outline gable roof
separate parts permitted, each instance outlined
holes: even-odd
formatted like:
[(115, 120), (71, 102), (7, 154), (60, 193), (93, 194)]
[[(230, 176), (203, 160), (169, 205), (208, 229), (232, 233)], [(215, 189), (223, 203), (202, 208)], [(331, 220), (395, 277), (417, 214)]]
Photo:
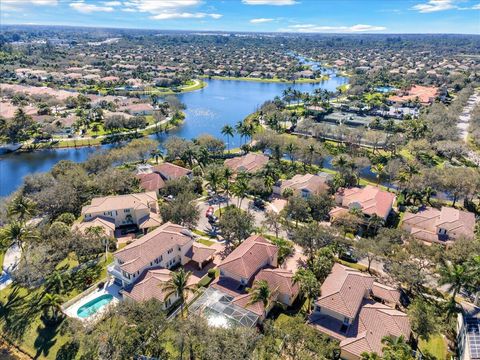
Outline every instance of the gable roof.
[(157, 173), (161, 175), (164, 179), (176, 179), (184, 176), (188, 176), (192, 171), (191, 170), (168, 162), (166, 162), (159, 165), (153, 166), (152, 171)]
[(145, 173), (136, 175), (139, 180), (140, 180), (140, 184), (141, 188), (147, 191), (157, 191), (162, 188), (165, 187), (165, 182), (161, 176), (160, 174), (153, 172), (151, 173)]
[(375, 214), (382, 218), (386, 218), (388, 215), (393, 205), (395, 198), (395, 194), (382, 190), (377, 187), (370, 185), (360, 188), (356, 187), (352, 188), (339, 190), (339, 193), (342, 197), (342, 206), (347, 207), (356, 203), (360, 206), (363, 212), (368, 215), (372, 215)]
[(475, 214), (468, 212), (449, 207), (443, 207), (439, 210), (431, 207), (426, 207), (415, 213), (405, 212), (402, 223), (403, 228), (419, 239), (426, 241), (435, 242), (439, 242), (438, 231), (441, 228), (447, 230), (449, 237), (455, 238), (462, 235), (468, 238), (474, 238)]
[(261, 169), (266, 165), (269, 160), (268, 156), (258, 153), (249, 153), (240, 157), (236, 157), (225, 160), (224, 165), (229, 168), (236, 172), (240, 171), (251, 172), (255, 172)]
[(317, 305), (349, 318), (353, 319), (357, 314), (364, 298), (372, 288), (375, 279), (369, 275), (342, 265), (335, 263), (330, 274), (321, 286), (321, 295), (315, 302)]
[(168, 222), (121, 249), (114, 253), (114, 257), (121, 262), (120, 268), (128, 273), (132, 274), (137, 272), (148, 266), (170, 248), (177, 246), (181, 247), (193, 240), (193, 236), (185, 227)]
[(294, 274), (288, 270), (281, 269), (275, 268), (277, 269), (262, 269), (255, 277), (255, 281), (266, 280), (272, 290), (277, 289), (277, 292), (281, 294), (285, 294), (290, 297), (294, 297), (298, 294), (299, 290), (299, 286), (293, 282), (293, 278)]
[(196, 242), (194, 242), (191, 248), (187, 251), (186, 256), (199, 264), (200, 264), (207, 260), (212, 256), (214, 255), (216, 251), (215, 249), (203, 244)]
[(403, 335), (407, 341), (411, 332), (409, 320), (407, 314), (379, 303), (365, 303), (362, 307), (357, 320), (351, 325), (356, 331), (356, 336), (346, 338), (339, 343), (342, 350), (360, 357), (363, 352), (375, 352), (381, 355), (383, 346), (381, 342), (383, 337), (391, 335), (395, 337), (399, 337)]
[(306, 175), (296, 174), (292, 179), (286, 180), (281, 181), (281, 186), (282, 191), (287, 188), (291, 188), (291, 189), (300, 191), (304, 189), (312, 193), (320, 192), (320, 191), (328, 189), (327, 178), (322, 176), (311, 174), (304, 174)]
[(377, 298), (381, 299), (389, 303), (400, 304), (400, 292), (396, 289), (386, 285), (376, 282), (374, 282), (371, 291), (372, 289), (372, 295)]
[(85, 234), (88, 229), (92, 227), (97, 227), (97, 226), (102, 228), (106, 235), (109, 235), (110, 233), (115, 231), (115, 224), (112, 220), (100, 216), (96, 216), (93, 220), (89, 221), (86, 221), (79, 224), (74, 224), (72, 227), (73, 229)]
[(81, 213), (83, 214), (101, 212), (131, 208), (136, 209), (149, 209), (149, 204), (157, 202), (157, 196), (155, 192), (145, 192), (143, 193), (138, 193), (122, 195), (101, 197), (93, 198), (90, 205), (83, 206)]
[(224, 270), (239, 277), (249, 279), (260, 269), (270, 262), (270, 261), (278, 251), (278, 248), (260, 235), (252, 235), (243, 242), (219, 264), (220, 270)]
[(167, 269), (150, 269), (143, 274), (135, 283), (128, 286), (120, 292), (125, 296), (139, 302), (146, 301), (153, 298), (163, 302), (165, 299), (165, 293), (162, 288), (163, 285), (171, 279), (171, 271)]

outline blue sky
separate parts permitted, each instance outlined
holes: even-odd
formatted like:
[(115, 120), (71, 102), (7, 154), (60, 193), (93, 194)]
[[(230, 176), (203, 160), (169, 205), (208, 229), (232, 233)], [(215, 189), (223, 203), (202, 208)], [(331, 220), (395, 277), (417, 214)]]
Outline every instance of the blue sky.
[(0, 21), (4, 24), (15, 24), (70, 25), (133, 28), (192, 30), (313, 32), (328, 33), (459, 33), (480, 34), (480, 0), (101, 0), (0, 0)]

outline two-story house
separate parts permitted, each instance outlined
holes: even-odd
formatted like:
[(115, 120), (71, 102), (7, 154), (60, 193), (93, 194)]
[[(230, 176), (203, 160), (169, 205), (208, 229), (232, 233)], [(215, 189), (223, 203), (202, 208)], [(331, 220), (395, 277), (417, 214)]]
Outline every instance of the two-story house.
[(396, 196), (394, 194), (374, 186), (368, 185), (362, 188), (357, 187), (349, 188), (340, 188), (335, 195), (335, 200), (338, 206), (330, 211), (331, 218), (337, 217), (353, 208), (359, 209), (367, 218), (375, 214), (385, 221), (392, 210)]
[(83, 207), (81, 212), (84, 217), (85, 222), (92, 221), (99, 217), (114, 224), (116, 228), (131, 225), (135, 225), (146, 232), (147, 229), (161, 225), (157, 196), (155, 192), (140, 193), (112, 196), (100, 197), (92, 199), (91, 204)]
[(236, 173), (241, 172), (254, 173), (260, 170), (268, 163), (269, 159), (266, 155), (258, 153), (248, 153), (248, 154), (241, 156), (231, 158), (224, 161), (224, 165), (229, 168)]
[(319, 174), (307, 174), (303, 175), (299, 174), (288, 180), (279, 180), (273, 187), (273, 193), (278, 196), (282, 196), (286, 189), (291, 189), (293, 193), (302, 197), (307, 198), (313, 195), (328, 191), (329, 186), (328, 182), (331, 178), (331, 174), (321, 173)]
[(220, 272), (220, 276), (212, 283), (211, 287), (225, 294), (232, 299), (231, 303), (254, 313), (262, 320), (270, 309), (264, 309), (261, 302), (251, 304), (251, 296), (247, 291), (257, 280), (266, 280), (271, 290), (275, 293), (276, 300), (287, 306), (292, 305), (299, 293), (299, 289), (297, 285), (293, 283), (293, 273), (286, 270), (277, 268), (278, 263), (278, 247), (274, 245), (260, 235), (253, 235), (248, 238), (241, 244), (218, 265)]
[(386, 336), (398, 337), (402, 335), (408, 340), (411, 333), (408, 315), (396, 309), (399, 302), (400, 294), (396, 289), (377, 283), (372, 276), (336, 263), (321, 287), (321, 295), (316, 299), (314, 311), (309, 315), (309, 323), (317, 330), (339, 341), (341, 350), (341, 358), (347, 360), (360, 360), (363, 352), (375, 352), (381, 356), (383, 346), (381, 342), (382, 338)]
[(114, 283), (122, 287), (121, 293), (126, 297), (138, 301), (143, 301), (154, 297), (170, 306), (176, 299), (172, 297), (165, 298), (160, 286), (170, 278), (170, 269), (179, 265), (184, 265), (191, 261), (195, 262), (200, 266), (213, 257), (215, 250), (204, 245), (194, 242), (194, 236), (187, 228), (168, 222), (150, 232), (114, 253), (114, 263), (108, 267), (108, 274), (113, 278)]
[(159, 165), (153, 166), (143, 166), (138, 168), (137, 178), (140, 180), (140, 186), (146, 191), (154, 191), (159, 195), (160, 190), (165, 187), (166, 181), (180, 179), (178, 178), (186, 177), (190, 179), (194, 176), (191, 170), (171, 163), (166, 162)]
[(441, 210), (429, 207), (425, 207), (415, 213), (409, 212), (405, 212), (402, 222), (401, 227), (417, 239), (430, 243), (450, 244), (457, 239), (461, 237), (472, 239), (474, 238), (475, 220), (475, 214), (449, 207), (442, 207)]

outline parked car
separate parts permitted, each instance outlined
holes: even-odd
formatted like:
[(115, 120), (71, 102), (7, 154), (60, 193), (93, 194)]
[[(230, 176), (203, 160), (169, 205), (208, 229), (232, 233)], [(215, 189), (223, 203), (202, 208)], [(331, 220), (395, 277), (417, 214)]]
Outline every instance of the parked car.
[(208, 216), (208, 221), (210, 224), (214, 224), (218, 222), (218, 217), (212, 214), (213, 215)]
[(211, 206), (209, 207), (208, 208), (205, 215), (207, 218), (213, 215), (214, 213), (214, 208)]
[(265, 204), (264, 200), (263, 200), (260, 198), (255, 198), (253, 202), (253, 206), (261, 210), (265, 209)]
[(344, 251), (342, 251), (339, 258), (342, 260), (353, 263), (357, 263), (358, 261), (358, 259), (354, 252), (355, 251), (351, 248), (348, 249)]

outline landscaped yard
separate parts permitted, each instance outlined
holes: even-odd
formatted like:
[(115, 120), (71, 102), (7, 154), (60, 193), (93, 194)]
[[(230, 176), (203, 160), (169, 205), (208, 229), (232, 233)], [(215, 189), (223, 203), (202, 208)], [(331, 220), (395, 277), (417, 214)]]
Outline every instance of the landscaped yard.
[[(35, 358), (44, 359), (58, 359), (58, 350), (69, 341), (69, 337), (61, 334), (60, 329), (61, 323), (55, 325), (45, 321), (42, 316), (43, 312), (42, 303), (46, 293), (43, 286), (33, 290), (11, 285), (1, 291), (0, 298), (2, 305), (0, 309), (0, 331), (3, 337), (12, 342), (24, 352)], [(89, 269), (77, 272), (66, 293), (62, 298), (64, 302), (76, 296), (98, 280), (106, 277), (107, 264), (113, 260), (110, 253), (106, 263), (102, 257), (97, 265)], [(77, 260), (69, 256), (57, 267), (71, 268), (79, 264)]]
[(419, 349), (423, 352), (429, 352), (430, 354), (435, 356), (437, 360), (446, 360), (448, 351), (446, 342), (443, 336), (439, 334), (431, 337), (428, 342), (420, 339), (419, 344)]

